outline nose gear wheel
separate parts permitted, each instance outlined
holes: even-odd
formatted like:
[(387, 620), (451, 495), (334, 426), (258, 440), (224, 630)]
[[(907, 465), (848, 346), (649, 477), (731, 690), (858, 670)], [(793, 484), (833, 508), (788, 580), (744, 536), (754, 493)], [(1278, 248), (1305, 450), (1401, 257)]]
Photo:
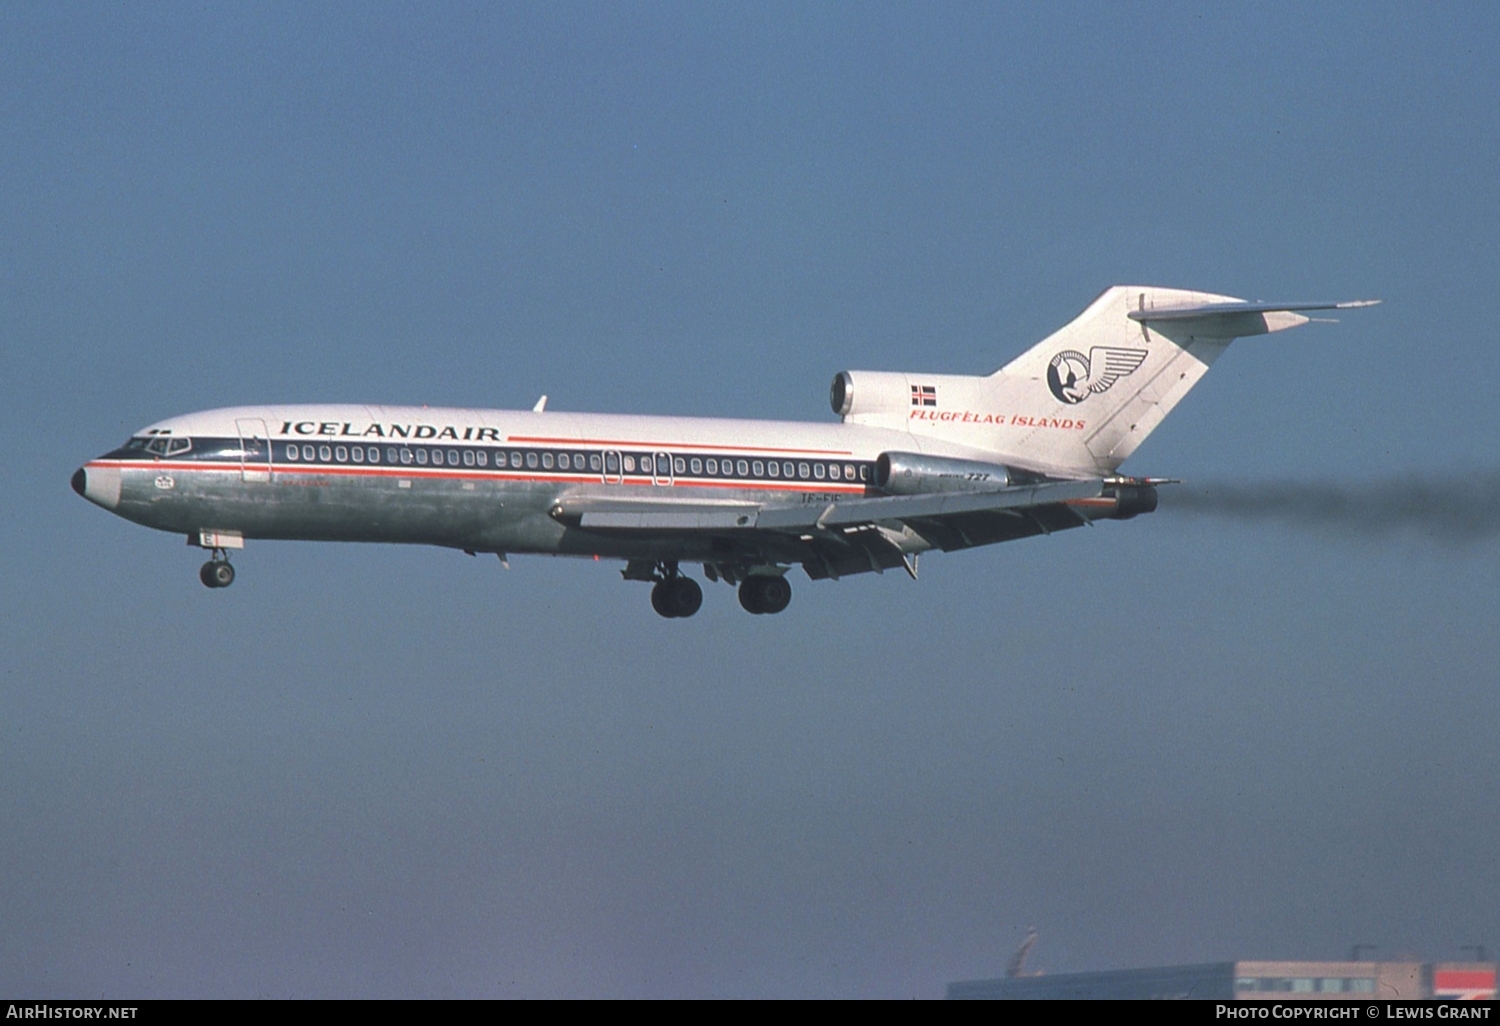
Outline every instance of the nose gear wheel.
[(212, 559), (201, 566), (199, 575), (202, 583), (207, 587), (214, 589), (227, 587), (232, 584), (235, 578), (235, 570), (227, 560), (221, 550), (215, 550)]

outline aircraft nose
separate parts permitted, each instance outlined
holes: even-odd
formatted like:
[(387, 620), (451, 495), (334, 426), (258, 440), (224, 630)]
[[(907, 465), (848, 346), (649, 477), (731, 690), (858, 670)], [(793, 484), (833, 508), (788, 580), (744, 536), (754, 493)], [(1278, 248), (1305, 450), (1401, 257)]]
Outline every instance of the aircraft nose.
[(121, 472), (118, 467), (94, 465), (80, 468), (75, 472), (70, 481), (73, 490), (88, 500), (106, 509), (113, 510), (119, 505), (122, 485)]

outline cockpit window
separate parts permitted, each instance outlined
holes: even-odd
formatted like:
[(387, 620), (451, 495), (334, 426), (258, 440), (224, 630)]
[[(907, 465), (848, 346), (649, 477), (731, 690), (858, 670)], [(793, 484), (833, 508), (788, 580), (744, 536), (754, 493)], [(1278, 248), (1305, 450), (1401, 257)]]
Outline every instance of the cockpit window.
[(159, 456), (172, 456), (187, 452), (192, 446), (191, 439), (184, 437), (159, 436), (149, 440), (145, 447), (147, 451)]
[(132, 437), (122, 448), (128, 451), (139, 451), (145, 449), (149, 440), (145, 438)]

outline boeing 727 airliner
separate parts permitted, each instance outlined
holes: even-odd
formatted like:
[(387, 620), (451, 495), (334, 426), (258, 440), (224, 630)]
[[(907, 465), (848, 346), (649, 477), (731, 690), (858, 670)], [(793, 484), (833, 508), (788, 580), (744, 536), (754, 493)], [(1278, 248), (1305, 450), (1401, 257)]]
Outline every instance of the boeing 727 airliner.
[(212, 554), (199, 576), (209, 588), (227, 587), (236, 575), (226, 556), (252, 539), (419, 543), (499, 555), (539, 553), (625, 560), (624, 579), (653, 583), (652, 606), (663, 617), (691, 617), (702, 604), (702, 588), (681, 567), (696, 562), (709, 580), (737, 585), (741, 606), (755, 614), (779, 613), (791, 600), (787, 571), (798, 563), (813, 580), (902, 567), (915, 578), (919, 553), (970, 548), (1153, 511), (1160, 479), (1121, 476), (1117, 470), (1234, 339), (1307, 324), (1304, 312), (1365, 306), (1378, 302), (1275, 304), (1166, 288), (1118, 286), (1107, 289), (1071, 323), (987, 377), (847, 371), (834, 378), (830, 400), (841, 424), (573, 414), (545, 411), (545, 396), (531, 412), (347, 405), (241, 407), (196, 413), (157, 422), (75, 472), (72, 487), (90, 501), (138, 524), (180, 534)]

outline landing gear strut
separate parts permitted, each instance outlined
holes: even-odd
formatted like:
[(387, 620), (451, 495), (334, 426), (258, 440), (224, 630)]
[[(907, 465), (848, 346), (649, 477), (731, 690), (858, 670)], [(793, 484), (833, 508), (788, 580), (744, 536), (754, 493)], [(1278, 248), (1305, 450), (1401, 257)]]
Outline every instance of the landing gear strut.
[(235, 572), (222, 550), (215, 549), (213, 554), (213, 558), (202, 566), (200, 570), (200, 579), (204, 585), (212, 589), (227, 587), (232, 584), (235, 578)]
[(743, 608), (754, 614), (776, 614), (787, 608), (791, 599), (791, 590), (790, 585), (783, 576), (756, 574), (746, 578), (739, 586), (739, 599)]

